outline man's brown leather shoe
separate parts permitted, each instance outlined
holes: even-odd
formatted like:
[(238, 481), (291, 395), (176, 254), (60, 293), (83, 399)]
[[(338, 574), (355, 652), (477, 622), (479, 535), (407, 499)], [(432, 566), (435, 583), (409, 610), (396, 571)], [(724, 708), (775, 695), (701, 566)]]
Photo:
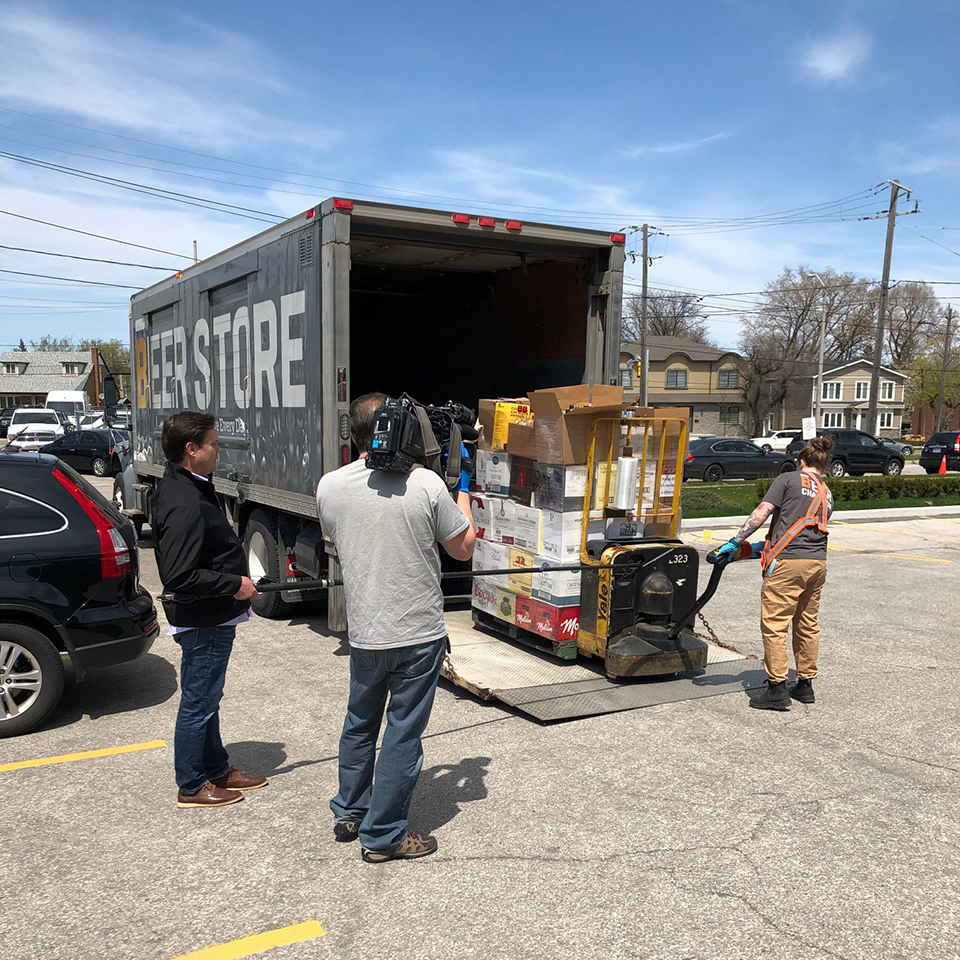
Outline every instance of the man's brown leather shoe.
[(245, 799), (239, 791), (223, 789), (207, 781), (196, 794), (186, 794), (178, 791), (177, 802), (178, 808), (206, 807), (223, 806), (233, 804)]
[(214, 786), (228, 790), (242, 791), (259, 788), (268, 784), (268, 779), (263, 776), (247, 774), (231, 765), (226, 774), (210, 781)]

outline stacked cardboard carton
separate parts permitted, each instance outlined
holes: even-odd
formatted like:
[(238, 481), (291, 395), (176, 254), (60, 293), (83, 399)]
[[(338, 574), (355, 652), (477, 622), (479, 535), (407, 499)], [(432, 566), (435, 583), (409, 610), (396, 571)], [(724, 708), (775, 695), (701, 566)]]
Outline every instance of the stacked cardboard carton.
[[(540, 568), (579, 563), (591, 424), (599, 418), (619, 418), (623, 407), (621, 387), (585, 386), (535, 391), (529, 397), (480, 401), (482, 440), (476, 456), (476, 493), (470, 497), (478, 536), (473, 564), (476, 571), (529, 567), (533, 571), (474, 578), (473, 606), (491, 616), (555, 643), (577, 642), (579, 628), (580, 572)], [(588, 539), (604, 536), (602, 518), (588, 519)]]

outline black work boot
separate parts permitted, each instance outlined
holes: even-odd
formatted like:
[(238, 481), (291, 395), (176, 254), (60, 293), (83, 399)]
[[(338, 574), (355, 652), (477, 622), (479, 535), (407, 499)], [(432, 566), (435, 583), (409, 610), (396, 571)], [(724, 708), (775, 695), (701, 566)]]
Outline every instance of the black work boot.
[(750, 700), (750, 706), (754, 708), (786, 711), (790, 709), (790, 695), (786, 682), (774, 683), (768, 680), (766, 690), (759, 696)]
[(805, 704), (811, 704), (815, 702), (815, 697), (811, 679), (798, 679), (797, 683), (791, 688), (790, 693), (791, 698)]

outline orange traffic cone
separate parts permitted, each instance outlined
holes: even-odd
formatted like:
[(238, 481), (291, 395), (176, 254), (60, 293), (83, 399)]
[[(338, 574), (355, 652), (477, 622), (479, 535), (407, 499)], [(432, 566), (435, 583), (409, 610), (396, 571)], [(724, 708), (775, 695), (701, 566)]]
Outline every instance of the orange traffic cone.
[(938, 470), (938, 474), (943, 475), (947, 473), (947, 458), (945, 453), (942, 458), (941, 463)]

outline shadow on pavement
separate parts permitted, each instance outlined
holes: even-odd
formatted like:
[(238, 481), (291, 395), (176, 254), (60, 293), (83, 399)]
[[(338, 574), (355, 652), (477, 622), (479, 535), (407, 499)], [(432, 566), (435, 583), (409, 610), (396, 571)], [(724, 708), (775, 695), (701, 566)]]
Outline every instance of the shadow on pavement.
[(438, 765), (422, 772), (418, 781), (415, 796), (415, 816), (417, 821), (428, 833), (448, 823), (459, 813), (461, 804), (485, 799), (488, 793), (485, 781), (488, 765), (492, 762), (490, 757), (463, 758), (457, 765)]
[(48, 730), (68, 725), (88, 716), (92, 719), (157, 706), (174, 696), (179, 688), (176, 668), (163, 657), (149, 653), (135, 660), (90, 672), (82, 683), (71, 682), (69, 675), (60, 704), (51, 716), (39, 729)]
[(323, 757), (288, 763), (285, 743), (261, 741), (241, 741), (225, 745), (230, 758), (230, 763), (248, 772), (262, 775), (271, 778), (285, 774), (302, 767), (325, 763), (337, 762), (338, 756)]

